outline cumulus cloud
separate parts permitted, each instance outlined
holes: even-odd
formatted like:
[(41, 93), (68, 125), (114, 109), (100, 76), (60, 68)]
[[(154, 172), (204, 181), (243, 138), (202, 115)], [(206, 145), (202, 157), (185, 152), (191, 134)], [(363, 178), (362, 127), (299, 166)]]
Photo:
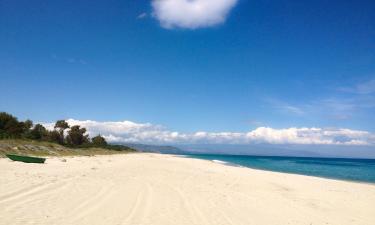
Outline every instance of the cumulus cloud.
[[(159, 144), (180, 144), (184, 143), (195, 144), (252, 144), (256, 143), (279, 144), (294, 144), (317, 145), (375, 145), (375, 135), (367, 131), (353, 130), (348, 129), (298, 128), (276, 129), (268, 127), (260, 127), (248, 132), (209, 132), (201, 131), (190, 133), (184, 133), (168, 130), (161, 126), (155, 125), (148, 123), (137, 123), (129, 121), (107, 122), (101, 122), (89, 120), (83, 120), (67, 119), (68, 125), (79, 125), (86, 128), (91, 136), (99, 134), (103, 135), (109, 142), (121, 142)], [(43, 123), (49, 129), (53, 129), (53, 123)]]
[(153, 0), (152, 3), (153, 13), (154, 17), (158, 19), (161, 25), (166, 28), (176, 28), (174, 27), (193, 29), (212, 26), (223, 23), (231, 9), (235, 6), (238, 0)]
[(264, 127), (260, 127), (251, 132), (247, 133), (247, 137), (251, 140), (274, 144), (307, 144), (330, 145), (370, 145), (372, 141), (373, 135), (368, 132), (364, 131), (353, 130), (347, 129), (333, 129), (311, 128), (298, 128), (276, 129)]

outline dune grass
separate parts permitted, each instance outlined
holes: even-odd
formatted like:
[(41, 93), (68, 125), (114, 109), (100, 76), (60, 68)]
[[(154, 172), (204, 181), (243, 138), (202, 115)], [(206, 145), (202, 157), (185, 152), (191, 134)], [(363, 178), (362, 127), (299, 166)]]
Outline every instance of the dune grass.
[(0, 158), (5, 156), (7, 154), (15, 154), (35, 156), (87, 156), (98, 155), (119, 154), (135, 152), (135, 150), (130, 148), (126, 150), (116, 150), (104, 148), (97, 147), (83, 148), (72, 148), (60, 145), (55, 143), (39, 141), (32, 140), (14, 139), (8, 139), (4, 140), (0, 140)]

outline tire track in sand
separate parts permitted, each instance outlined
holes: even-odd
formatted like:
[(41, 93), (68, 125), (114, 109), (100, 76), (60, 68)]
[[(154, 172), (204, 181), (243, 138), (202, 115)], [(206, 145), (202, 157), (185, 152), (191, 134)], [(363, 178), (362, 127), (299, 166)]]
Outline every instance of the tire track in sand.
[(144, 224), (152, 224), (152, 222), (148, 221), (148, 223), (145, 223), (144, 220), (147, 219), (151, 212), (153, 201), (153, 195), (154, 191), (151, 185), (147, 182), (143, 181), (141, 187), (145, 187), (138, 192), (134, 205), (131, 209), (129, 214), (123, 219), (122, 220), (121, 224), (137, 225)]
[(99, 190), (94, 192), (94, 194), (88, 193), (85, 194), (88, 196), (84, 196), (83, 201), (81, 202), (75, 207), (69, 211), (67, 218), (72, 221), (73, 224), (79, 224), (81, 220), (91, 215), (97, 210), (101, 207), (102, 207), (105, 202), (112, 197), (114, 193), (113, 188), (114, 184), (112, 183), (106, 183), (106, 184), (107, 185), (101, 186)]
[(6, 203), (7, 202), (16, 200), (21, 198), (25, 198), (25, 197), (37, 195), (41, 193), (46, 193), (45, 191), (50, 190), (48, 191), (52, 191), (55, 190), (50, 188), (54, 186), (60, 187), (62, 183), (63, 184), (68, 182), (65, 181), (72, 179), (70, 178), (66, 178), (62, 180), (60, 180), (57, 182), (47, 182), (35, 185), (34, 185), (19, 189), (11, 193), (7, 193), (6, 195), (0, 196), (0, 204)]

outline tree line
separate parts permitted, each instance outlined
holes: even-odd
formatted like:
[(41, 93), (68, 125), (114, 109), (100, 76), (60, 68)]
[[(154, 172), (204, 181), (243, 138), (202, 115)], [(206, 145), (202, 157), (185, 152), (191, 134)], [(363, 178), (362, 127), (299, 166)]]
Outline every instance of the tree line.
[(31, 120), (20, 121), (14, 116), (8, 113), (4, 112), (0, 112), (0, 139), (26, 139), (42, 141), (52, 142), (72, 147), (107, 147), (109, 146), (106, 141), (105, 138), (100, 135), (90, 138), (88, 134), (86, 134), (87, 129), (78, 125), (71, 126), (64, 120), (57, 120), (52, 131), (45, 128), (42, 124), (35, 124), (35, 126)]

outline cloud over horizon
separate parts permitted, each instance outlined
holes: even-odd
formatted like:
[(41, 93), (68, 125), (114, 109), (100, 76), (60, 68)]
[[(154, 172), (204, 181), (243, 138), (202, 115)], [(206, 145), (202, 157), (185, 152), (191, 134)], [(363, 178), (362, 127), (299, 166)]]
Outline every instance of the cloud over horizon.
[[(375, 145), (375, 135), (369, 132), (365, 131), (347, 129), (331, 128), (294, 128), (276, 129), (268, 127), (259, 127), (248, 132), (211, 132), (199, 131), (191, 133), (184, 133), (175, 131), (171, 131), (161, 126), (148, 123), (137, 123), (129, 121), (115, 121), (103, 122), (88, 120), (83, 120), (67, 119), (68, 125), (79, 125), (86, 128), (90, 136), (101, 134), (110, 142), (125, 143), (167, 144), (255, 144), (259, 143), (274, 144), (290, 144), (313, 145), (365, 145), (370, 146)], [(53, 123), (42, 123), (49, 129), (53, 129)]]
[(238, 0), (153, 0), (151, 4), (153, 9), (153, 16), (158, 19), (162, 27), (167, 28), (182, 28), (193, 29), (214, 26), (222, 23), (226, 21), (227, 16), (230, 11), (236, 4)]
[(291, 99), (270, 97), (264, 98), (263, 101), (272, 109), (285, 115), (302, 117), (307, 118), (319, 118), (323, 120), (329, 119), (340, 120), (352, 120), (361, 116), (364, 112), (368, 112), (371, 110), (375, 110), (375, 78), (371, 78), (359, 83), (355, 83), (349, 86), (342, 86), (333, 89), (325, 94), (315, 98), (302, 101), (291, 101)]

